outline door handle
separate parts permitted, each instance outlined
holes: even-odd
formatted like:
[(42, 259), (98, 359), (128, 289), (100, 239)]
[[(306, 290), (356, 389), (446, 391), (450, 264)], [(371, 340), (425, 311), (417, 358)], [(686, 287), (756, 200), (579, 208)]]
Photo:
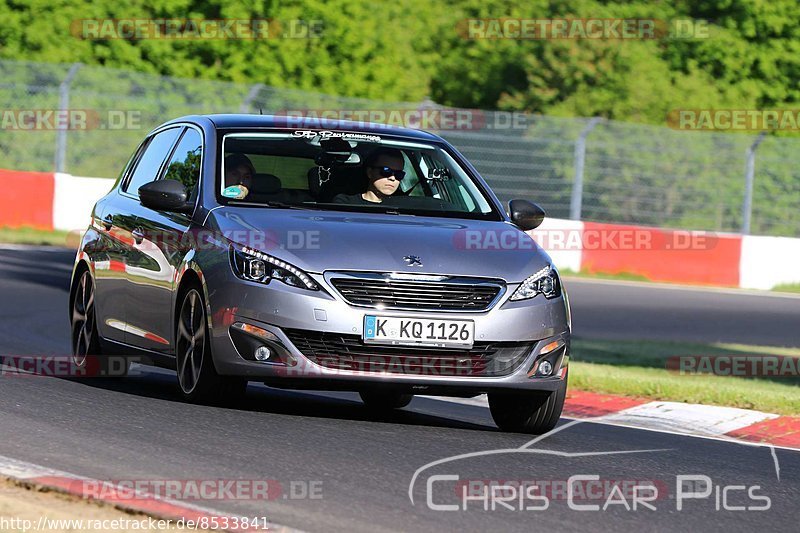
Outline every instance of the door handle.
[(106, 230), (107, 231), (111, 230), (111, 229), (113, 225), (113, 217), (111, 214), (107, 215), (106, 215), (102, 221), (102, 223)]
[(133, 237), (136, 244), (141, 244), (144, 238), (144, 233), (142, 229), (143, 228), (137, 227), (131, 233)]

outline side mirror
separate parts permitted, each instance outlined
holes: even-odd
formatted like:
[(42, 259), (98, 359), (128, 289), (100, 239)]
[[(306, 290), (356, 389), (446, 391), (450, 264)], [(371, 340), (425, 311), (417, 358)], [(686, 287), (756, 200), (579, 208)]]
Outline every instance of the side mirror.
[(139, 188), (138, 191), (141, 204), (146, 207), (157, 211), (180, 212), (189, 212), (193, 206), (188, 203), (188, 193), (184, 185), (180, 181), (169, 179), (161, 179), (146, 184)]
[(517, 199), (509, 201), (509, 214), (512, 222), (525, 231), (534, 229), (541, 225), (545, 217), (545, 211), (539, 205), (526, 200)]

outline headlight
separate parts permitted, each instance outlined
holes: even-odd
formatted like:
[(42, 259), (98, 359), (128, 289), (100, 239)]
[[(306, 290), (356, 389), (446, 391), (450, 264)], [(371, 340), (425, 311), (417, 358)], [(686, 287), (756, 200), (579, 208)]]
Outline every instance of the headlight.
[(268, 284), (272, 280), (277, 280), (291, 286), (315, 291), (320, 289), (319, 285), (304, 271), (284, 261), (248, 247), (244, 247), (240, 250), (231, 246), (231, 257), (233, 265), (233, 269), (237, 276), (245, 280)]
[(526, 279), (517, 289), (509, 300), (515, 301), (528, 299), (532, 298), (541, 293), (548, 299), (556, 298), (561, 295), (561, 290), (560, 281), (556, 270), (549, 265)]

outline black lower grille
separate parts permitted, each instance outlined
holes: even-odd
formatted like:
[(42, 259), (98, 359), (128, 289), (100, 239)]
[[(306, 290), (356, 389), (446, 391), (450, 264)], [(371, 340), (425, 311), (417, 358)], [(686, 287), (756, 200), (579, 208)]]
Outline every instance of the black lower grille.
[(508, 375), (516, 370), (530, 352), (533, 343), (507, 342), (475, 343), (471, 349), (446, 349), (442, 348), (383, 346), (372, 344), (366, 345), (358, 335), (324, 333), (305, 330), (283, 329), (289, 339), (305, 357), (315, 363), (328, 368), (351, 371), (418, 375), (464, 377), (488, 377)]

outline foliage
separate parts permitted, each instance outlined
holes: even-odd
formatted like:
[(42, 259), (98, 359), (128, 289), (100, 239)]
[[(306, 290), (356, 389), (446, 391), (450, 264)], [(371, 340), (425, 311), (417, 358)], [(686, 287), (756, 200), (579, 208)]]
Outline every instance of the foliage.
[(566, 116), (601, 116), (619, 120), (663, 124), (669, 110), (685, 108), (762, 108), (790, 106), (800, 101), (800, 23), (800, 4), (793, 0), (758, 2), (750, 0), (721, 0), (672, 2), (572, 0), (556, 3), (539, 0), (471, 0), (455, 3), (466, 16), (481, 18), (508, 16), (526, 18), (632, 18), (664, 20), (666, 30), (677, 30), (677, 20), (707, 20), (707, 37), (698, 31), (695, 38), (679, 38), (665, 34), (661, 39), (483, 40), (468, 40), (444, 33), (438, 47), (444, 52), (431, 82), (433, 100), (466, 107), (478, 105)]
[[(722, 107), (778, 107), (800, 102), (800, 5), (794, 0), (680, 0), (672, 2), (581, 0), (551, 2), (544, 0), (405, 0), (377, 4), (369, 0), (326, 0), (230, 2), (219, 0), (0, 0), (0, 57), (62, 63), (77, 62), (182, 77), (254, 83), (388, 101), (417, 101), (429, 96), (443, 105), (490, 109), (500, 108), (565, 116), (601, 116), (628, 121), (663, 124), (666, 113), (673, 108)], [(663, 21), (669, 30), (677, 19), (709, 20), (708, 38), (677, 39), (666, 35), (658, 39), (469, 39), (463, 30), (468, 18), (648, 18)], [(81, 19), (115, 19), (272, 19), (285, 31), (294, 29), (294, 38), (283, 38), (280, 32), (264, 39), (81, 39)], [(319, 36), (302, 38), (318, 30)]]

